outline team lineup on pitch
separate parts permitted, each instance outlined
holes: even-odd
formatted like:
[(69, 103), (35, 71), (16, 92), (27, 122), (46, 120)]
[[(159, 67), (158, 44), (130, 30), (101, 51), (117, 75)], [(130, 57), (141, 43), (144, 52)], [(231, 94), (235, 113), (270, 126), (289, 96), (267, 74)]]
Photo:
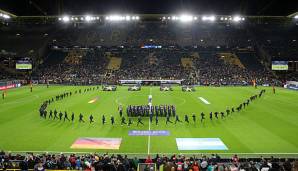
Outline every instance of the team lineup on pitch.
[[(142, 91), (129, 92), (125, 86), (118, 87), (117, 91), (111, 92), (102, 91), (94, 86), (87, 87), (73, 86), (51, 86), (47, 88), (43, 86), (35, 86), (32, 93), (25, 87), (11, 91), (1, 105), (8, 105), (4, 112), (12, 110), (12, 106), (16, 107), (12, 115), (5, 118), (21, 116), (14, 121), (21, 125), (30, 123), (30, 126), (20, 129), (12, 128), (7, 123), (0, 126), (11, 130), (11, 136), (24, 142), (29, 141), (35, 142), (36, 147), (14, 143), (0, 142), (7, 150), (16, 149), (13, 151), (62, 151), (87, 152), (91, 150), (106, 151), (121, 153), (132, 153), (152, 154), (158, 151), (162, 153), (193, 153), (204, 152), (209, 153), (213, 152), (222, 153), (290, 153), (297, 152), (297, 143), (287, 135), (281, 133), (280, 131), (276, 133), (268, 132), (270, 126), (274, 128), (277, 123), (284, 125), (283, 129), (290, 132), (298, 126), (294, 121), (296, 116), (291, 108), (278, 109), (278, 105), (293, 105), (293, 103), (285, 104), (279, 99), (295, 98), (296, 93), (288, 90), (279, 90), (277, 94), (273, 94), (271, 88), (266, 88), (266, 93), (238, 112), (237, 107), (253, 95), (259, 94), (263, 87), (257, 89), (250, 87), (198, 87), (196, 92), (182, 92), (180, 87), (173, 87), (174, 91), (163, 92), (157, 87), (142, 87)], [(152, 96), (151, 105), (168, 104), (176, 105), (176, 116), (154, 116), (152, 121), (148, 115), (140, 118), (143, 124), (137, 124), (139, 117), (127, 117), (126, 109), (128, 105), (148, 105), (150, 95)], [(71, 97), (49, 103), (47, 110), (67, 111), (70, 115), (74, 111), (75, 117), (73, 122), (65, 120), (63, 115), (61, 119), (49, 118), (49, 111), (45, 119), (39, 116), (38, 108), (43, 101), (67, 92), (72, 92)], [(122, 120), (118, 108), (120, 104), (123, 105), (123, 114), (126, 124), (131, 118), (132, 122), (130, 126), (121, 124)], [(27, 99), (31, 99), (34, 105), (30, 105), (21, 98), (17, 98), (19, 94), (24, 94)], [(18, 132), (30, 132), (33, 136), (26, 138), (20, 137)], [(270, 140), (278, 142), (264, 147), (260, 142), (265, 143)], [(213, 112), (213, 119), (208, 118), (210, 111), (214, 112), (218, 111), (218, 120)], [(78, 122), (80, 112), (85, 119), (86, 123)], [(106, 119), (106, 124), (101, 123), (103, 114)], [(259, 135), (266, 135), (273, 139), (266, 139)], [(110, 117), (114, 117), (114, 125), (110, 121)], [(228, 106), (230, 110), (230, 114), (225, 113)], [(193, 121), (192, 114), (196, 115), (197, 119)], [(90, 114), (93, 121), (88, 123)], [(186, 114), (189, 118), (187, 123), (185, 119)], [(10, 98), (16, 98), (12, 104)], [(30, 112), (23, 114), (23, 109)], [(238, 133), (246, 131), (247, 135)], [(91, 90), (84, 93), (85, 88)], [(278, 110), (281, 115), (271, 109)], [(158, 125), (154, 122), (158, 117)], [(23, 101), (18, 106), (18, 100)], [(0, 131), (1, 135), (5, 136), (4, 132)], [(181, 121), (174, 123), (177, 118)], [(222, 117), (220, 111), (225, 112)], [(203, 121), (201, 113), (205, 115)], [(240, 139), (246, 141), (239, 143)], [(231, 107), (235, 107), (233, 113)], [(266, 121), (260, 120), (266, 117)], [(78, 93), (81, 88), (82, 94)], [(70, 135), (66, 137), (61, 134)], [(171, 123), (166, 120), (170, 119)]]

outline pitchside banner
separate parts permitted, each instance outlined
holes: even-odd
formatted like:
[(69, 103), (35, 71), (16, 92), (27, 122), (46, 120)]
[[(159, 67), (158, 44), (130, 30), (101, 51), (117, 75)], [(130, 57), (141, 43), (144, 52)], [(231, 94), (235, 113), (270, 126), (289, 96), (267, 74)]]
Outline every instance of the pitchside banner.
[(272, 70), (288, 70), (288, 61), (272, 61)]
[(26, 60), (19, 60), (17, 61), (16, 62), (16, 69), (23, 70), (31, 70), (32, 68), (32, 63), (30, 61)]

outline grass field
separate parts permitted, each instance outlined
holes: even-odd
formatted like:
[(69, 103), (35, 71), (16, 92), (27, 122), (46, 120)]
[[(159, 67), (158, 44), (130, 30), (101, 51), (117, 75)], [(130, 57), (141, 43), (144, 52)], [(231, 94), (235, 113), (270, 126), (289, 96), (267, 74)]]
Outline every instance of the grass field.
[[(261, 86), (257, 89), (250, 87), (197, 87), (195, 92), (182, 92), (180, 87), (175, 87), (173, 92), (161, 92), (158, 87), (144, 87), (138, 92), (129, 92), (126, 87), (118, 87), (117, 91), (113, 92), (93, 91), (86, 93), (74, 95), (62, 101), (54, 102), (47, 109), (57, 109), (63, 111), (74, 112), (78, 115), (81, 111), (85, 116), (85, 121), (91, 113), (95, 118), (95, 124), (74, 122), (76, 123), (40, 119), (38, 109), (43, 101), (65, 91), (74, 91), (86, 87), (70, 86), (52, 86), (48, 88), (44, 86), (34, 86), (32, 94), (27, 87), (8, 90), (6, 100), (0, 100), (0, 148), (9, 151), (32, 151), (95, 152), (136, 153), (149, 154), (162, 153), (245, 153), (298, 153), (298, 92), (282, 89), (277, 89), (277, 93), (273, 94), (271, 89), (266, 87), (267, 91), (263, 97), (253, 102), (244, 110), (238, 113), (236, 112), (224, 119), (209, 121), (209, 111), (225, 111), (226, 107), (236, 106), (252, 95), (259, 93)], [(175, 104), (182, 121), (185, 114), (197, 113), (197, 121), (201, 112), (207, 113), (205, 123), (193, 123), (190, 116), (190, 124), (182, 123), (165, 125), (165, 118), (160, 119), (160, 125), (151, 124), (149, 129), (149, 118), (144, 119), (145, 126), (136, 126), (135, 122), (132, 126), (120, 126), (120, 118), (117, 110), (119, 102), (125, 106), (129, 104), (147, 104), (149, 94), (153, 94), (153, 104)], [(222, 151), (178, 151), (175, 138), (220, 138), (229, 149)], [(122, 142), (119, 150), (96, 150), (70, 149), (71, 144), (79, 137), (105, 137), (122, 138)], [(128, 136), (128, 130), (170, 130), (170, 136)], [(116, 125), (111, 126), (109, 116), (113, 114), (116, 118)], [(108, 116), (106, 125), (101, 124), (102, 113)], [(197, 98), (202, 97), (210, 102), (209, 106)], [(99, 97), (97, 102), (91, 104), (87, 103), (95, 97)]]

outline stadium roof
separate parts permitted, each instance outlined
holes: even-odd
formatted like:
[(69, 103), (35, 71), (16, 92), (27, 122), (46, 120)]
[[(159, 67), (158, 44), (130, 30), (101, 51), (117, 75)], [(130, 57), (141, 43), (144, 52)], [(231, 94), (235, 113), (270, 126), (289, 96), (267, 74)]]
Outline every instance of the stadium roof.
[(126, 13), (151, 14), (164, 14), (184, 12), (186, 11), (191, 13), (200, 14), (204, 14), (208, 13), (224, 15), (231, 15), (236, 14), (249, 15), (286, 16), (298, 11), (298, 3), (294, 0), (289, 1), (267, 0), (227, 0), (223, 1), (215, 0), (164, 0), (160, 1), (138, 0), (102, 0), (100, 1), (90, 0), (27, 0), (1, 0), (0, 4), (0, 8), (10, 13), (20, 16), (35, 16), (58, 15), (66, 14), (73, 15), (85, 15), (86, 13), (95, 14), (106, 14), (115, 12)]

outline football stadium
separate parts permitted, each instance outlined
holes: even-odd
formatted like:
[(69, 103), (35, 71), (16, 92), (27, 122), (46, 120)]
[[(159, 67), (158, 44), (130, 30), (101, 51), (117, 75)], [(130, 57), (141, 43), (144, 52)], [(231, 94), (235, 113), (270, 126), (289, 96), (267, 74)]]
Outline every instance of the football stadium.
[(283, 3), (276, 1), (227, 1), (225, 5), (231, 7), (222, 9), (223, 3), (214, 1), (165, 1), (160, 3), (141, 1), (137, 4), (129, 0), (119, 2), (115, 0), (103, 2), (58, 0), (50, 1), (25, 0), (0, 2), (0, 134), (0, 170), (72, 170), (125, 171), (207, 171), (223, 170), (227, 171), (250, 170), (266, 171), (270, 170), (287, 171), (298, 170), (298, 14), (297, 3)]

